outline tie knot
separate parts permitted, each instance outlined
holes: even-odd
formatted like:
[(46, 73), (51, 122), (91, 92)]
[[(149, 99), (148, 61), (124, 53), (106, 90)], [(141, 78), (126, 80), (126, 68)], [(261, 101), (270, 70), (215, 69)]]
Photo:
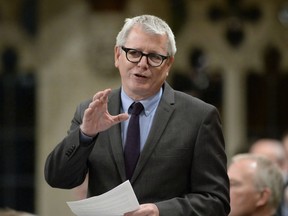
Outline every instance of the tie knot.
[(139, 115), (142, 111), (144, 108), (142, 104), (143, 103), (137, 102), (135, 102), (130, 106), (129, 111), (132, 115)]

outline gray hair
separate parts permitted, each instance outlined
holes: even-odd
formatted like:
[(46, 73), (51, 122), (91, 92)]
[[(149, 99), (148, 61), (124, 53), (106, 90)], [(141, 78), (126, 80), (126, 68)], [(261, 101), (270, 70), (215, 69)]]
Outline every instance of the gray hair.
[(138, 16), (131, 18), (127, 18), (125, 19), (125, 23), (121, 30), (118, 34), (116, 40), (116, 46), (124, 46), (126, 42), (128, 36), (132, 28), (136, 25), (140, 25), (145, 32), (153, 34), (157, 34), (162, 35), (166, 34), (168, 38), (167, 51), (169, 56), (174, 56), (177, 50), (176, 47), (175, 37), (171, 29), (167, 23), (163, 20), (155, 16), (151, 15), (140, 15), (142, 16)]
[(246, 153), (247, 154), (241, 154), (235, 155), (232, 159), (231, 163), (233, 163), (242, 160), (250, 160), (256, 162), (257, 165), (256, 168), (255, 176), (253, 177), (254, 181), (255, 187), (259, 191), (264, 189), (265, 188), (269, 188), (271, 191), (271, 195), (269, 201), (270, 206), (276, 211), (276, 210), (280, 204), (282, 196), (284, 183), (283, 178), (283, 176), (280, 169), (275, 163), (268, 159), (263, 156), (259, 155)]

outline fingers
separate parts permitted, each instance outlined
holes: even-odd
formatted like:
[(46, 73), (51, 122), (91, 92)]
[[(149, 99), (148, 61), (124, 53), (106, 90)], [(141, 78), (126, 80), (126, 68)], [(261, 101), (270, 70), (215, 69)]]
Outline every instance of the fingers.
[(93, 97), (92, 101), (89, 105), (89, 108), (94, 109), (98, 106), (100, 106), (108, 103), (108, 95), (110, 94), (111, 90), (112, 89), (105, 89), (105, 90), (97, 92)]
[(111, 90), (109, 87), (108, 89), (106, 89), (102, 91), (97, 92), (93, 97), (93, 101), (99, 101), (103, 103), (107, 103), (108, 101), (108, 95), (110, 94)]
[(103, 91), (97, 92), (93, 97), (93, 99), (88, 108), (85, 110), (83, 118), (83, 126), (82, 130), (84, 129), (88, 130), (88, 128), (90, 133), (93, 129), (93, 132), (97, 131), (97, 132), (105, 130), (109, 128), (114, 125), (126, 120), (130, 117), (127, 113), (123, 113), (116, 115), (112, 116), (108, 111), (107, 106), (108, 100), (108, 96), (111, 91), (111, 89), (106, 89)]
[(126, 213), (126, 214), (123, 215), (125, 216), (159, 216), (159, 210), (157, 206), (155, 204), (151, 203), (146, 203), (148, 204), (141, 204), (139, 209), (135, 211)]
[(129, 116), (127, 113), (124, 113), (120, 114), (116, 116), (115, 117), (115, 122), (116, 124), (126, 120), (128, 120)]

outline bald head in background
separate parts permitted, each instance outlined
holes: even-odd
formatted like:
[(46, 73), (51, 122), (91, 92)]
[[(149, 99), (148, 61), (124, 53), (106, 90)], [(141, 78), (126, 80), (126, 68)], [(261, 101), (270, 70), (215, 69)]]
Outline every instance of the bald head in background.
[(278, 164), (282, 171), (283, 170), (285, 169), (286, 157), (285, 149), (280, 140), (274, 139), (259, 139), (250, 146), (249, 152), (255, 154), (262, 155), (266, 157), (277, 164)]
[[(282, 173), (283, 180), (287, 183), (287, 157), (283, 143), (279, 140), (275, 139), (259, 139), (251, 145), (249, 152), (253, 154), (261, 155), (267, 158), (279, 167)], [(288, 211), (288, 196), (286, 199), (286, 191), (283, 187), (282, 195), (282, 199), (280, 204), (277, 210), (277, 214), (275, 214), (281, 216), (283, 215), (287, 215)]]

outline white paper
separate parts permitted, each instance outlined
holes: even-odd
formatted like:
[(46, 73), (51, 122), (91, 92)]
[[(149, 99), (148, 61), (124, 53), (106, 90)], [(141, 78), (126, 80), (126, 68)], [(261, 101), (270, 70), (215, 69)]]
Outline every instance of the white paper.
[(132, 187), (129, 180), (128, 180), (111, 190), (101, 195), (92, 197), (85, 199), (77, 201), (71, 201), (67, 203), (70, 208), (72, 212), (78, 216), (123, 216), (125, 213), (139, 209), (139, 203)]

